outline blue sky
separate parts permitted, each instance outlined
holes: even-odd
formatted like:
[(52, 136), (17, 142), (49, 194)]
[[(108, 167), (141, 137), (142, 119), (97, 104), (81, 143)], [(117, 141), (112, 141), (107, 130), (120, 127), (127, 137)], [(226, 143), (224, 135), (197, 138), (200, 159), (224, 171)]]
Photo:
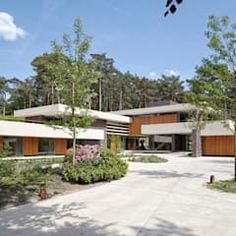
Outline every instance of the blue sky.
[[(219, 0), (185, 0), (175, 15), (170, 15), (166, 18), (163, 17), (165, 0), (60, 0), (40, 0), (36, 1), (30, 0), (0, 0), (0, 75), (8, 77), (17, 77), (23, 79), (34, 74), (30, 64), (34, 57), (50, 51), (50, 41), (55, 39), (60, 40), (63, 32), (71, 32), (72, 25), (75, 18), (80, 17), (83, 23), (85, 31), (93, 37), (91, 53), (101, 53), (105, 52), (110, 57), (114, 58), (116, 67), (122, 71), (129, 71), (144, 76), (149, 76), (153, 79), (162, 74), (178, 72), (183, 80), (190, 78), (194, 73), (194, 69), (196, 65), (200, 64), (201, 58), (208, 55), (209, 51), (206, 46), (207, 42), (204, 33), (207, 23), (208, 15), (213, 14), (218, 16), (227, 15), (236, 23), (236, 17), (235, 13), (236, 5), (236, 0), (230, 0), (225, 1)], [(5, 34), (3, 26), (6, 18), (15, 31)], [(14, 17), (9, 19), (9, 16)]]

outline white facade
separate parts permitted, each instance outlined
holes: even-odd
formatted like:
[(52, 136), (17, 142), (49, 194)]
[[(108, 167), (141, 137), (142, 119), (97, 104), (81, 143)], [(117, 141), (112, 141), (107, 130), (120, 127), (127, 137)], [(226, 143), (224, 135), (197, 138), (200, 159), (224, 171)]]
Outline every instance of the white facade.
[[(25, 137), (29, 137), (50, 138), (58, 138), (71, 139), (72, 137), (71, 133), (69, 130), (62, 127), (56, 126), (58, 127), (51, 127), (43, 124), (29, 123), (24, 122), (6, 121), (0, 121), (0, 136), (4, 136)], [(87, 140), (104, 140), (105, 138), (105, 133), (104, 129), (94, 128), (90, 128), (86, 129), (78, 129), (77, 132), (78, 132), (77, 137), (78, 139)]]
[[(182, 134), (191, 134), (192, 130), (191, 123), (189, 122), (180, 122), (178, 123), (172, 123), (158, 124), (142, 125), (141, 128), (141, 133), (144, 135), (161, 135)], [(202, 136), (233, 135), (233, 123), (230, 121), (226, 121), (228, 122), (224, 123), (221, 121), (216, 121), (212, 122), (209, 122), (206, 126), (201, 132)]]

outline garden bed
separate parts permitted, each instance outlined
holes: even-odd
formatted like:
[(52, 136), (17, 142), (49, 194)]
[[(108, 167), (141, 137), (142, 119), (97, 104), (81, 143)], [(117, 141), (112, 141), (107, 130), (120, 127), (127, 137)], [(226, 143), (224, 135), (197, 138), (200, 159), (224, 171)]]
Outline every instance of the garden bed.
[(219, 181), (212, 184), (210, 184), (207, 186), (211, 189), (215, 189), (225, 192), (229, 192), (236, 193), (236, 181), (234, 180), (225, 180), (223, 181)]
[(55, 160), (0, 160), (0, 209), (36, 201), (40, 200), (39, 193), (41, 189), (47, 189), (47, 199), (57, 195), (90, 188), (110, 181), (119, 179), (126, 175), (128, 168), (128, 164), (115, 154), (109, 150), (105, 149), (101, 150), (96, 146), (80, 146), (77, 151), (76, 162), (74, 165), (72, 162), (72, 157), (69, 156), (64, 159), (59, 159), (57, 164)]
[[(23, 180), (18, 177), (13, 178), (11, 177), (0, 177), (0, 210), (19, 205), (34, 202), (40, 201), (39, 192), (41, 185), (42, 181), (46, 180), (42, 177), (38, 178), (33, 181), (28, 178), (26, 178)], [(87, 189), (101, 185), (106, 182), (100, 182), (100, 183), (84, 185), (76, 184), (72, 184), (63, 180), (62, 176), (56, 173), (52, 173), (51, 175), (47, 177), (47, 181), (48, 181), (46, 189), (48, 194), (47, 198), (51, 198), (57, 195), (62, 194), (67, 194), (75, 191), (79, 191)]]
[(163, 163), (168, 162), (168, 160), (164, 158), (154, 155), (142, 155), (138, 156), (134, 155), (136, 156), (130, 156), (126, 157), (128, 161), (133, 162), (151, 163)]

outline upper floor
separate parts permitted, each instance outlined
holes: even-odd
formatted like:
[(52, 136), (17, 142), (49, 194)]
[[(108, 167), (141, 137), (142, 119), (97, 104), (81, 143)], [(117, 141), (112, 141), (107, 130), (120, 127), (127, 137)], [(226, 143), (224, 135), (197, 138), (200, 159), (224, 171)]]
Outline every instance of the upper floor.
[(114, 112), (115, 114), (124, 115), (131, 117), (132, 119), (129, 126), (129, 135), (141, 135), (143, 134), (142, 127), (145, 125), (164, 124), (173, 123), (186, 122), (188, 121), (188, 117), (189, 111), (193, 109), (193, 106), (189, 104), (185, 104), (171, 103), (168, 105), (161, 105), (152, 107), (133, 109), (127, 110), (123, 110)]

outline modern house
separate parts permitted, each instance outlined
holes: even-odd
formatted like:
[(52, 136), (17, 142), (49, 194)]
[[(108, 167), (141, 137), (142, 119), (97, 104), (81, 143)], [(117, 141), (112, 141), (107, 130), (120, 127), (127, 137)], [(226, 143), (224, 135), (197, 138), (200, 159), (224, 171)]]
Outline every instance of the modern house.
[[(67, 149), (72, 146), (72, 136), (70, 130), (59, 126), (50, 126), (46, 124), (53, 119), (62, 119), (70, 112), (67, 106), (62, 104), (54, 104), (56, 105), (51, 105), (32, 108), (27, 109), (17, 110), (14, 113), (14, 117), (20, 121), (0, 121), (0, 147), (3, 143), (7, 143), (11, 146), (15, 156), (24, 156), (47, 155), (62, 155), (66, 153)], [(77, 142), (81, 144), (98, 144), (103, 146), (107, 146), (107, 137), (109, 134), (116, 135), (124, 135), (128, 134), (128, 128), (131, 120), (129, 117), (121, 115), (89, 110), (88, 113), (96, 119), (90, 128), (77, 130)], [(78, 116), (83, 115), (84, 111), (80, 109), (76, 109), (76, 113)]]
[[(127, 138), (127, 149), (132, 150), (141, 149), (143, 148), (151, 150), (187, 151), (191, 151), (192, 145), (192, 127), (190, 122), (188, 122), (188, 115), (190, 111), (194, 109), (192, 105), (188, 104), (181, 104), (170, 102), (164, 102), (162, 103), (156, 104), (156, 106), (144, 108), (116, 111), (115, 114), (129, 116), (132, 120), (129, 127), (129, 135)], [(223, 122), (221, 121), (214, 121), (206, 124), (205, 128), (201, 131), (202, 147), (203, 155), (210, 156), (233, 156), (235, 147), (234, 142), (234, 138), (233, 125), (232, 121)]]
[[(192, 105), (169, 102), (155, 105), (151, 107), (110, 112), (103, 112), (92, 110), (86, 111), (96, 119), (89, 128), (78, 130), (77, 137), (77, 143), (82, 144), (98, 144), (109, 147), (116, 151), (125, 150), (138, 150), (161, 151), (165, 150), (172, 151), (191, 151), (191, 134), (192, 132), (191, 123), (187, 121), (188, 112), (193, 109)], [(14, 111), (14, 117), (20, 121), (0, 121), (0, 149), (5, 142), (11, 146), (15, 156), (56, 155), (63, 155), (72, 145), (72, 136), (69, 130), (58, 126), (50, 126), (45, 123), (53, 119), (63, 119), (70, 111), (66, 105), (60, 104), (51, 105), (19, 110)], [(204, 130), (201, 131), (203, 155), (234, 156), (234, 145), (233, 126), (231, 121), (226, 122), (227, 126), (222, 121), (214, 121), (207, 124)], [(75, 113), (80, 117), (85, 111), (78, 108)]]

